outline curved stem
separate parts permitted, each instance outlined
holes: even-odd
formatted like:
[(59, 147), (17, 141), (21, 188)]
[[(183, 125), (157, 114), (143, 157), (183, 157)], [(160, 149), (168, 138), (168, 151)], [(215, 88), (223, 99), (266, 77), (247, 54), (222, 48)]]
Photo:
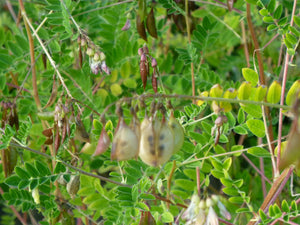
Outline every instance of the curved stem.
[[(188, 39), (189, 44), (191, 44), (191, 33), (189, 20), (188, 13), (188, 0), (185, 0), (185, 15), (186, 27), (187, 31)], [(192, 90), (192, 96), (195, 96), (195, 85), (194, 68), (194, 64), (195, 63), (191, 62), (191, 74)], [(197, 101), (193, 100), (193, 104), (197, 103), (195, 102)]]
[[(254, 45), (255, 49), (254, 54), (256, 54), (258, 62), (259, 68), (260, 84), (265, 85), (266, 85), (266, 81), (265, 80), (263, 63), (261, 55), (259, 50), (260, 50), (259, 44), (255, 33), (254, 27), (252, 23), (251, 16), (251, 6), (248, 2), (247, 5), (247, 20), (249, 28)], [(269, 123), (268, 126), (267, 126), (270, 139), (270, 141), (273, 141), (274, 139), (273, 129), (272, 124), (272, 120), (269, 108), (266, 107), (265, 110), (267, 118)], [(274, 148), (274, 147), (272, 144), (272, 153)], [(254, 59), (253, 62), (255, 62), (256, 61)], [(254, 69), (255, 67), (255, 63), (254, 64)]]
[(32, 37), (28, 23), (28, 18), (27, 20), (25, 8), (22, 0), (19, 0), (19, 2), (21, 13), (22, 14), (26, 30), (29, 42), (30, 53), (32, 72), (32, 83), (34, 100), (35, 100), (38, 110), (41, 110), (41, 103), (38, 94), (37, 82), (35, 64), (34, 45), (33, 39)]
[[(289, 63), (289, 57), (288, 50), (287, 48), (285, 58), (283, 75), (282, 86), (281, 94), (280, 105), (282, 105), (284, 104), (285, 96), (285, 92), (287, 76)], [(280, 139), (282, 135), (283, 121), (283, 114), (282, 109), (280, 109), (279, 114), (278, 134), (278, 138), (279, 140), (278, 144), (277, 163), (277, 171), (279, 171), (279, 167), (281, 154), (281, 141)], [(293, 24), (293, 19), (295, 12), (296, 8), (297, 0), (294, 0), (294, 2), (291, 20), (290, 23), (291, 27)]]
[(45, 153), (41, 152), (37, 150), (32, 149), (26, 146), (20, 145), (15, 143), (11, 143), (8, 145), (24, 149), (26, 150), (42, 156), (48, 159), (54, 160), (61, 163), (67, 167), (72, 169), (82, 174), (100, 179), (100, 180), (111, 183), (121, 186), (127, 187), (131, 187), (132, 186), (122, 183), (118, 182), (102, 176), (87, 172), (69, 164), (61, 160), (57, 159), (55, 159), (51, 156)]

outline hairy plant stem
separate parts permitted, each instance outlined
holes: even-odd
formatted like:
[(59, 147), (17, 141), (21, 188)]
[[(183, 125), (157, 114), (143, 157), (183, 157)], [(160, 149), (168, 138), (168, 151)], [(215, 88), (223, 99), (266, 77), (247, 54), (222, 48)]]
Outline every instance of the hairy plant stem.
[[(226, 4), (218, 0), (213, 0), (216, 2), (224, 6), (224, 8), (226, 8), (227, 10), (228, 6)], [(243, 14), (243, 12), (235, 8), (232, 8), (232, 10), (240, 14)]]
[(100, 7), (85, 11), (81, 13), (74, 15), (74, 17), (75, 17), (86, 14), (97, 11), (107, 8), (113, 7), (114, 6), (123, 4), (132, 2), (135, 0), (125, 0), (127, 1), (123, 1), (111, 4), (106, 6)]
[(265, 175), (261, 170), (257, 168), (253, 162), (243, 153), (242, 152), (242, 157), (258, 172), (263, 180), (268, 182), (269, 184), (273, 184), (272, 183)]
[[(110, 108), (118, 103), (124, 103), (129, 102), (132, 100), (143, 100), (148, 98), (159, 99), (173, 99), (171, 98), (178, 99), (198, 100), (207, 101), (216, 101), (233, 103), (238, 104), (240, 103), (245, 105), (250, 104), (264, 106), (276, 108), (281, 108), (285, 110), (287, 110), (291, 109), (291, 106), (287, 106), (283, 105), (269, 103), (265, 102), (261, 102), (246, 100), (235, 99), (223, 98), (212, 97), (196, 96), (185, 95), (171, 94), (163, 94), (157, 93), (159, 94), (147, 94), (137, 95), (130, 97), (124, 97), (106, 106), (107, 107), (103, 110), (102, 115), (105, 115)], [(75, 99), (72, 100), (76, 101)]]
[[(287, 48), (284, 64), (284, 69), (283, 74), (281, 94), (280, 105), (282, 105), (284, 104), (285, 96), (285, 92), (287, 77), (289, 62), (289, 57), (288, 50)], [(280, 139), (282, 135), (283, 121), (283, 112), (281, 108), (279, 112), (278, 131), (278, 139), (279, 137), (277, 156), (277, 171), (279, 171), (279, 167), (281, 155), (281, 141)], [(290, 24), (290, 26), (293, 26), (293, 19), (295, 14), (296, 8), (297, 0), (294, 0), (293, 9)]]
[[(27, 14), (23, 14), (23, 16), (26, 21), (36, 37), (47, 57), (51, 65), (55, 71), (62, 85), (66, 91), (68, 95), (72, 100), (73, 98), (69, 90), (65, 84), (61, 74), (60, 73), (57, 67), (55, 62), (52, 58), (42, 41), (38, 35), (36, 29), (34, 29), (26, 15)], [(18, 0), (20, 1), (22, 0)]]
[[(239, 154), (247, 151), (253, 147), (254, 146), (240, 150), (234, 151), (223, 153), (217, 154), (210, 156), (205, 156), (201, 158), (191, 160), (182, 162), (182, 163), (177, 166), (179, 167), (192, 163), (199, 161), (200, 161), (214, 157), (220, 157), (230, 155)], [(260, 144), (262, 145), (257, 145), (257, 147), (264, 147), (268, 145), (269, 144)], [(273, 140), (273, 143), (277, 143), (278, 141), (279, 140), (275, 140), (274, 142)]]
[[(174, 173), (176, 169), (176, 162), (177, 161), (173, 160), (173, 165), (169, 176), (167, 180), (167, 199), (170, 200), (170, 194), (171, 190), (172, 178)], [(167, 207), (169, 208), (169, 203), (167, 203)]]
[(48, 159), (56, 161), (61, 163), (67, 167), (76, 171), (82, 174), (100, 179), (100, 180), (111, 183), (121, 186), (127, 187), (131, 187), (130, 185), (124, 184), (110, 179), (102, 176), (87, 172), (69, 164), (59, 159), (53, 157), (45, 153), (29, 148), (29, 147), (14, 143), (10, 143), (10, 146), (18, 147), (19, 148), (24, 149), (26, 150), (42, 156)]
[[(189, 20), (188, 9), (188, 0), (185, 0), (185, 18), (187, 32), (189, 45), (190, 43), (191, 45), (191, 33)], [(195, 85), (194, 68), (194, 64), (195, 63), (191, 62), (191, 75), (192, 91), (192, 96), (195, 96)], [(195, 102), (197, 101), (193, 100), (193, 104), (197, 103)]]
[[(219, 3), (208, 2), (210, 1), (195, 0), (188, 0), (191, 2), (197, 2), (210, 5), (216, 6), (221, 8), (228, 9), (227, 5), (220, 1), (214, 1)], [(232, 11), (234, 11), (240, 14), (243, 14), (243, 12), (235, 8), (232, 8)]]
[[(294, 167), (292, 165), (290, 168), (286, 168), (281, 174), (274, 182), (265, 199), (263, 203), (260, 208), (262, 210), (265, 212), (267, 212), (271, 204), (272, 205), (278, 197), (282, 191), (282, 190), (289, 178), (293, 171)], [(259, 217), (255, 216), (247, 225), (251, 225), (258, 224), (260, 221)]]
[(25, 8), (23, 2), (23, 0), (19, 0), (19, 4), (22, 16), (23, 16), (24, 23), (28, 38), (30, 51), (31, 64), (32, 70), (32, 84), (34, 100), (35, 100), (38, 110), (42, 110), (40, 109), (42, 108), (38, 93), (37, 82), (35, 64), (34, 45), (33, 39), (31, 34), (29, 26)]
[(246, 36), (245, 25), (243, 20), (241, 20), (241, 24), (239, 25), (241, 25), (242, 33), (242, 37), (244, 49), (244, 52), (247, 64), (247, 67), (250, 67), (250, 61), (249, 52), (247, 44), (247, 40)]

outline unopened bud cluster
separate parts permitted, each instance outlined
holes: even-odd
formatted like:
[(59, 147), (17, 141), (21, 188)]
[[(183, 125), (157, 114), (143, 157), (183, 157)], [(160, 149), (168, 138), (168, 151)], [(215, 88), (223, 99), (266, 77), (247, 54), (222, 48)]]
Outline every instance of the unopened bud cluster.
[(152, 76), (152, 86), (155, 93), (157, 93), (157, 80), (158, 74), (157, 63), (156, 59), (152, 57), (149, 53), (149, 50), (147, 46), (145, 44), (143, 47), (138, 49), (138, 53), (140, 57), (140, 66), (139, 64), (141, 78), (143, 85), (144, 89), (145, 89), (147, 82), (147, 77), (149, 76), (150, 72), (150, 62), (153, 69)]
[(223, 217), (228, 220), (232, 219), (230, 214), (224, 205), (220, 200), (219, 196), (215, 195), (212, 195), (212, 196), (205, 199), (200, 199), (198, 195), (194, 194), (192, 197), (190, 204), (186, 210), (183, 214), (182, 217), (186, 222), (187, 225), (202, 225), (206, 224), (215, 225), (219, 225), (218, 215), (217, 215), (216, 211), (220, 213), (222, 217)]
[[(142, 122), (139, 121), (136, 114), (136, 107), (131, 111), (133, 115), (130, 125), (126, 125), (122, 114), (122, 110), (118, 109), (117, 113), (120, 116), (118, 125), (116, 129), (112, 143), (111, 154), (111, 159), (119, 161), (128, 160), (139, 156), (144, 163), (153, 166), (158, 166), (168, 161), (173, 154), (179, 151), (184, 141), (184, 131), (180, 123), (177, 121), (172, 112), (167, 119), (166, 110), (162, 103), (151, 102), (150, 116), (146, 113)], [(103, 125), (103, 127), (94, 155), (98, 155), (103, 153), (109, 148), (110, 142), (108, 135)]]
[[(243, 81), (240, 85), (238, 89), (230, 88), (224, 91), (222, 87), (218, 84), (213, 85), (209, 91), (205, 91), (200, 93), (200, 97), (208, 97), (230, 99), (234, 99), (255, 101), (259, 102), (266, 101), (270, 103), (275, 104), (279, 102), (281, 97), (281, 84), (277, 81), (273, 81), (269, 87), (262, 85), (254, 85), (247, 81)], [(287, 105), (292, 105), (295, 101), (300, 95), (300, 80), (296, 80), (291, 87), (288, 92), (286, 96), (286, 101)], [(211, 103), (212, 110), (217, 114), (221, 112), (229, 112), (233, 109), (231, 103), (224, 101), (215, 101), (214, 99)], [(206, 101), (198, 100), (197, 103), (200, 106)], [(240, 103), (241, 106), (244, 106), (244, 104)]]
[(86, 49), (86, 53), (89, 57), (89, 63), (91, 71), (95, 74), (102, 73), (103, 70), (108, 76), (111, 72), (109, 68), (107, 66), (105, 60), (105, 54), (101, 51), (99, 49), (87, 36), (86, 36), (79, 37), (80, 46)]

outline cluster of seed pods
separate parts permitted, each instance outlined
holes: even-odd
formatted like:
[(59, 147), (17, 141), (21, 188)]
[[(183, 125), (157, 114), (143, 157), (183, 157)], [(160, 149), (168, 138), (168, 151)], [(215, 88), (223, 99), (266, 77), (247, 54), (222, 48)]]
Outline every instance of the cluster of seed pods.
[(152, 87), (155, 93), (157, 93), (157, 82), (158, 74), (157, 63), (156, 59), (152, 57), (149, 53), (149, 50), (147, 46), (145, 44), (143, 47), (138, 49), (138, 53), (140, 57), (140, 63), (139, 65), (141, 78), (143, 85), (144, 89), (145, 89), (147, 82), (147, 77), (149, 76), (150, 72), (150, 59), (151, 61), (151, 67), (153, 68), (152, 77)]
[[(179, 151), (184, 141), (184, 131), (181, 125), (174, 116), (172, 111), (167, 119), (166, 111), (162, 103), (157, 104), (152, 104), (151, 108), (153, 109), (150, 116), (146, 113), (142, 122), (139, 121), (136, 115), (136, 110), (131, 109), (133, 116), (130, 125), (126, 124), (120, 109), (119, 108), (117, 113), (120, 117), (118, 125), (113, 139), (111, 151), (111, 159), (113, 160), (122, 161), (131, 159), (139, 156), (142, 161), (148, 165), (153, 166), (158, 166), (163, 164), (169, 160), (173, 154)], [(110, 144), (110, 140), (107, 133), (103, 127), (94, 156), (101, 154), (107, 150)]]

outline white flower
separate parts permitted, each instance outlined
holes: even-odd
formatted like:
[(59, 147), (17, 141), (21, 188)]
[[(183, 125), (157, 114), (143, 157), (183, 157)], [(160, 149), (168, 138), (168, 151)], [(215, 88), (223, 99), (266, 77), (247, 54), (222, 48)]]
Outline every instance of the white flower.
[(110, 75), (111, 71), (110, 70), (107, 66), (104, 60), (101, 65), (101, 69), (107, 74)]
[(95, 75), (99, 73), (100, 70), (101, 72), (101, 63), (100, 61), (96, 61), (92, 58), (91, 57), (89, 62), (91, 70)]
[(182, 218), (188, 221), (189, 221), (193, 220), (196, 216), (198, 212), (199, 207), (198, 206), (200, 200), (198, 195), (196, 194), (195, 193), (192, 197), (190, 204), (184, 213), (183, 212)]
[(222, 216), (228, 220), (232, 219), (231, 218), (231, 215), (221, 201), (219, 200), (217, 203), (217, 205), (219, 209)]
[(210, 205), (209, 210), (207, 217), (206, 225), (219, 225), (219, 222), (218, 217), (214, 210), (212, 206), (211, 207)]
[(202, 209), (200, 209), (198, 214), (195, 219), (194, 224), (195, 225), (204, 225), (206, 218), (205, 211)]

